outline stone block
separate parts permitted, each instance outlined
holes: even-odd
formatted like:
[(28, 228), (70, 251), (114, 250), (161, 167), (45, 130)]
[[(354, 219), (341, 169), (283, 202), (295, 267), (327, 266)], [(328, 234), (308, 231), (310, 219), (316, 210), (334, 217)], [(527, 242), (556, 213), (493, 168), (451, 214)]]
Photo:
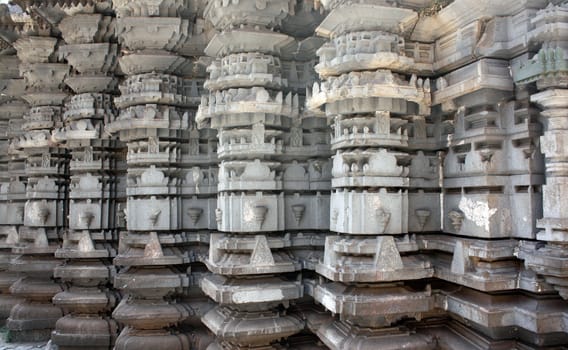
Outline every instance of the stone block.
[(285, 216), (284, 195), (266, 194), (258, 192), (255, 194), (220, 193), (218, 197), (218, 208), (216, 211), (216, 216), (219, 230), (230, 232), (259, 232), (280, 231), (285, 229)]
[(146, 199), (137, 198), (127, 201), (127, 207), (128, 217), (127, 226), (129, 230), (138, 231), (173, 230), (179, 229), (180, 223), (178, 201), (165, 198), (164, 199), (153, 197)]
[(259, 235), (251, 237), (247, 236), (227, 237), (220, 234), (212, 234), (209, 252), (209, 258), (206, 263), (210, 271), (219, 274), (236, 276), (281, 273), (297, 271), (301, 268), (301, 264), (296, 260), (287, 252), (283, 248), (290, 247), (292, 243), (289, 236), (283, 237)]
[[(378, 107), (374, 111), (388, 110), (408, 114), (428, 114), (431, 103), (430, 92), (430, 80), (419, 78), (414, 74), (408, 81), (406, 77), (387, 70), (379, 70), (375, 71), (353, 72), (336, 77), (332, 77), (321, 83), (315, 82), (311, 89), (307, 89), (307, 109), (316, 110), (325, 106), (326, 115), (343, 114), (368, 113), (372, 111), (373, 106)], [(392, 99), (391, 103), (395, 105), (395, 109), (387, 108), (380, 103), (388, 103), (388, 99)], [(407, 106), (406, 102), (412, 103)]]
[(171, 17), (119, 17), (116, 22), (116, 33), (122, 46), (131, 50), (162, 50), (176, 52), (185, 42), (189, 38), (188, 33), (190, 25), (190, 21), (186, 19)]
[(408, 195), (407, 191), (401, 189), (389, 190), (384, 187), (375, 192), (366, 190), (360, 191), (350, 190), (336, 191), (331, 194), (330, 203), (330, 230), (337, 232), (357, 235), (402, 234), (408, 232)]
[(69, 223), (69, 228), (76, 230), (85, 230), (89, 229), (93, 230), (104, 229), (109, 229), (109, 224), (107, 215), (109, 206), (108, 202), (103, 204), (98, 201), (88, 203), (91, 201), (83, 202), (75, 201), (71, 200), (68, 217)]
[(62, 222), (58, 220), (62, 213), (60, 212), (61, 208), (58, 208), (57, 202), (53, 200), (31, 200), (26, 202), (25, 207), (24, 225), (31, 227), (55, 227)]
[[(102, 43), (97, 44), (73, 44), (65, 45), (59, 48), (59, 53), (60, 57), (67, 60), (70, 66), (82, 74), (89, 75), (105, 75), (114, 72), (118, 64), (118, 44)], [(84, 91), (97, 91), (92, 89), (83, 88)]]
[(332, 40), (318, 49), (319, 62), (316, 67), (316, 71), (323, 77), (333, 76), (356, 70), (365, 70), (388, 69), (396, 71), (409, 71), (415, 73), (424, 73), (428, 75), (432, 72), (432, 65), (434, 53), (433, 46), (429, 44), (421, 43), (406, 42), (404, 37), (395, 34), (382, 31), (357, 31), (334, 36)]
[(282, 64), (279, 58), (275, 56), (258, 53), (236, 53), (213, 61), (207, 69), (209, 73), (209, 77), (204, 87), (209, 90), (214, 91), (232, 87), (238, 87), (261, 86), (278, 89), (287, 86), (288, 80), (281, 77), (282, 71)]
[(317, 285), (314, 294), (314, 299), (326, 307), (329, 311), (340, 315), (340, 319), (348, 319), (368, 327), (383, 327), (405, 317), (416, 317), (429, 312), (434, 308), (434, 299), (430, 290), (418, 291), (402, 285), (380, 286), (349, 286), (335, 282)]
[(322, 194), (318, 192), (317, 194), (302, 194), (296, 193), (293, 195), (286, 195), (284, 199), (285, 207), (285, 226), (287, 230), (328, 230), (330, 221), (329, 219), (330, 207), (330, 196), (326, 194)]
[(401, 255), (395, 240), (392, 236), (380, 236), (375, 239), (347, 238), (336, 236), (327, 236), (326, 241), (324, 261), (315, 268), (318, 273), (333, 281), (348, 283), (388, 282), (398, 280), (402, 274), (406, 280), (427, 278), (433, 276), (433, 269), (430, 263), (423, 255)]
[(441, 200), (442, 194), (436, 190), (432, 191), (418, 189), (416, 190), (409, 190), (408, 195), (408, 231), (413, 233), (424, 232), (438, 232), (442, 230), (441, 209)]
[(277, 277), (260, 277), (256, 279), (232, 279), (217, 275), (207, 275), (200, 281), (200, 285), (205, 294), (221, 305), (243, 305), (259, 303), (283, 303), (303, 297), (303, 287), (299, 281), (286, 281)]
[(256, 158), (265, 155), (281, 155), (283, 152), (283, 143), (280, 138), (282, 133), (280, 130), (265, 130), (263, 124), (259, 123), (254, 125), (252, 130), (244, 129), (240, 129), (220, 130), (219, 135), (218, 157), (222, 159), (230, 157), (249, 158)]
[(216, 229), (217, 223), (215, 210), (216, 212), (217, 204), (216, 198), (200, 198), (194, 195), (194, 197), (182, 199), (182, 228), (191, 230), (206, 229)]
[(142, 1), (134, 0), (113, 0), (112, 3), (118, 17), (179, 17), (177, 16), (186, 17), (191, 14), (188, 7), (188, 3), (184, 0), (140, 0)]
[(385, 32), (397, 34), (401, 34), (416, 23), (418, 15), (415, 11), (407, 8), (397, 7), (393, 7), (386, 4), (366, 2), (348, 5), (341, 3), (329, 6), (328, 4), (333, 2), (326, 2), (324, 6), (332, 9), (317, 29), (316, 33), (321, 36), (327, 37), (348, 32), (355, 32), (365, 30), (378, 30)]
[(119, 57), (119, 66), (123, 73), (130, 75), (157, 72), (168, 74), (183, 75), (190, 75), (194, 67), (191, 60), (165, 51), (161, 52), (148, 52), (142, 51), (141, 53), (126, 55)]
[(270, 312), (269, 311), (240, 313), (229, 308), (225, 307), (216, 307), (210, 311), (202, 318), (203, 322), (216, 336), (219, 340), (229, 342), (243, 346), (246, 345), (267, 345), (277, 339), (284, 338), (299, 332), (304, 328), (303, 321), (294, 315), (287, 315), (276, 311)]
[(278, 170), (279, 163), (275, 162), (267, 162), (256, 159), (253, 161), (222, 161), (219, 167), (219, 182), (218, 191), (272, 191), (282, 190), (282, 176)]
[(248, 24), (265, 27), (272, 27), (278, 24), (288, 14), (293, 12), (293, 4), (288, 0), (273, 1), (260, 3), (245, 2), (218, 4), (211, 3), (206, 6), (204, 16), (213, 23), (216, 28), (228, 28), (242, 24)]
[(382, 349), (387, 350), (392, 350), (404, 348), (413, 349), (435, 349), (437, 343), (431, 335), (417, 334), (405, 328), (389, 328), (378, 330), (367, 328), (360, 328), (349, 324), (345, 322), (336, 321), (325, 325), (317, 330), (317, 335), (329, 349), (336, 350), (351, 348), (356, 347), (362, 350)]
[(75, 317), (68, 315), (57, 321), (52, 337), (52, 341), (62, 347), (88, 346), (94, 350), (99, 350), (108, 349), (114, 341), (115, 336), (119, 327), (114, 320), (96, 319), (94, 320), (87, 317)]
[(337, 188), (345, 188), (360, 187), (365, 188), (388, 187), (407, 187), (409, 182), (408, 176), (409, 172), (408, 167), (403, 165), (408, 162), (409, 158), (408, 154), (401, 152), (395, 152), (384, 149), (360, 150), (338, 152), (332, 157), (333, 161), (332, 176), (332, 187)]
[(79, 13), (68, 16), (61, 20), (58, 26), (66, 43), (71, 44), (89, 44), (95, 47), (94, 43), (108, 42), (115, 37), (116, 19), (111, 16), (105, 16), (100, 14), (84, 13)]
[[(475, 106), (475, 102), (483, 104), (487, 104), (491, 101), (497, 101), (508, 97), (512, 95), (513, 87), (513, 82), (509, 74), (508, 61), (492, 59), (482, 59), (471, 64), (456, 70), (436, 80), (435, 90), (432, 94), (432, 106), (441, 104), (443, 110), (452, 111), (456, 111), (456, 107), (464, 103), (467, 97), (468, 105)], [(485, 98), (476, 98), (473, 93), (482, 91), (490, 89), (493, 93)]]

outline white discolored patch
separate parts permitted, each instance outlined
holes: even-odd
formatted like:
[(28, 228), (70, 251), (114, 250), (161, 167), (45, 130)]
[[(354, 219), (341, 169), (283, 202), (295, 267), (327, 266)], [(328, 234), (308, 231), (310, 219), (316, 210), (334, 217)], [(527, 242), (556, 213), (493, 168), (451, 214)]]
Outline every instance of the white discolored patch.
[(466, 219), (472, 221), (476, 225), (483, 228), (488, 232), (490, 228), (490, 221), (491, 217), (497, 213), (498, 209), (494, 208), (490, 208), (487, 202), (478, 201), (474, 201), (468, 198), (462, 197), (459, 204), (459, 209), (463, 212)]

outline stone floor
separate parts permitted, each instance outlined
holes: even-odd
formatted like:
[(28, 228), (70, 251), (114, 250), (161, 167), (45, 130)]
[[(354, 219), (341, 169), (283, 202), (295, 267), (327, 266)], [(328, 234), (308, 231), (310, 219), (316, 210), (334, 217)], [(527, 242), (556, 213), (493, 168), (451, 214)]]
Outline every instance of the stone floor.
[(10, 343), (6, 341), (7, 333), (3, 327), (0, 331), (0, 350), (30, 350), (34, 349), (51, 350), (56, 350), (56, 348), (45, 342), (41, 343)]
[(51, 348), (45, 343), (18, 343), (20, 344), (6, 343), (2, 338), (0, 341), (0, 350), (30, 350), (34, 349), (51, 350)]

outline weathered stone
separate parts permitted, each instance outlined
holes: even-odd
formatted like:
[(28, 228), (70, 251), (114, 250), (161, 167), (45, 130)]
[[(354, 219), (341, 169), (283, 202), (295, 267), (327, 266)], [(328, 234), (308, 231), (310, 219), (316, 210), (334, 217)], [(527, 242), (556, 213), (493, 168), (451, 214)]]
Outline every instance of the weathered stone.
[(401, 0), (397, 1), (287, 0), (190, 1), (186, 0), (16, 0), (0, 7), (0, 313), (14, 341), (51, 339), (59, 349), (324, 349), (427, 349), (560, 348), (567, 343), (568, 245), (566, 146), (568, 5), (565, 0)]

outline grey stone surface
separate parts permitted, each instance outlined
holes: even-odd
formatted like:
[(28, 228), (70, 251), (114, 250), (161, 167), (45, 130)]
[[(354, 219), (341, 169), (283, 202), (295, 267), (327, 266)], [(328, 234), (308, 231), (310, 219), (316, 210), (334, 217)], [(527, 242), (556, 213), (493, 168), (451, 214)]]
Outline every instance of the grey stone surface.
[[(168, 0), (15, 0), (10, 6), (0, 5), (0, 322), (6, 322), (9, 338), (17, 343), (43, 340), (60, 349), (363, 349), (560, 349), (567, 345), (568, 286), (567, 115), (568, 3), (564, 0), (398, 0), (240, 0), (236, 1)], [(0, 345), (15, 349), (44, 344)]]

